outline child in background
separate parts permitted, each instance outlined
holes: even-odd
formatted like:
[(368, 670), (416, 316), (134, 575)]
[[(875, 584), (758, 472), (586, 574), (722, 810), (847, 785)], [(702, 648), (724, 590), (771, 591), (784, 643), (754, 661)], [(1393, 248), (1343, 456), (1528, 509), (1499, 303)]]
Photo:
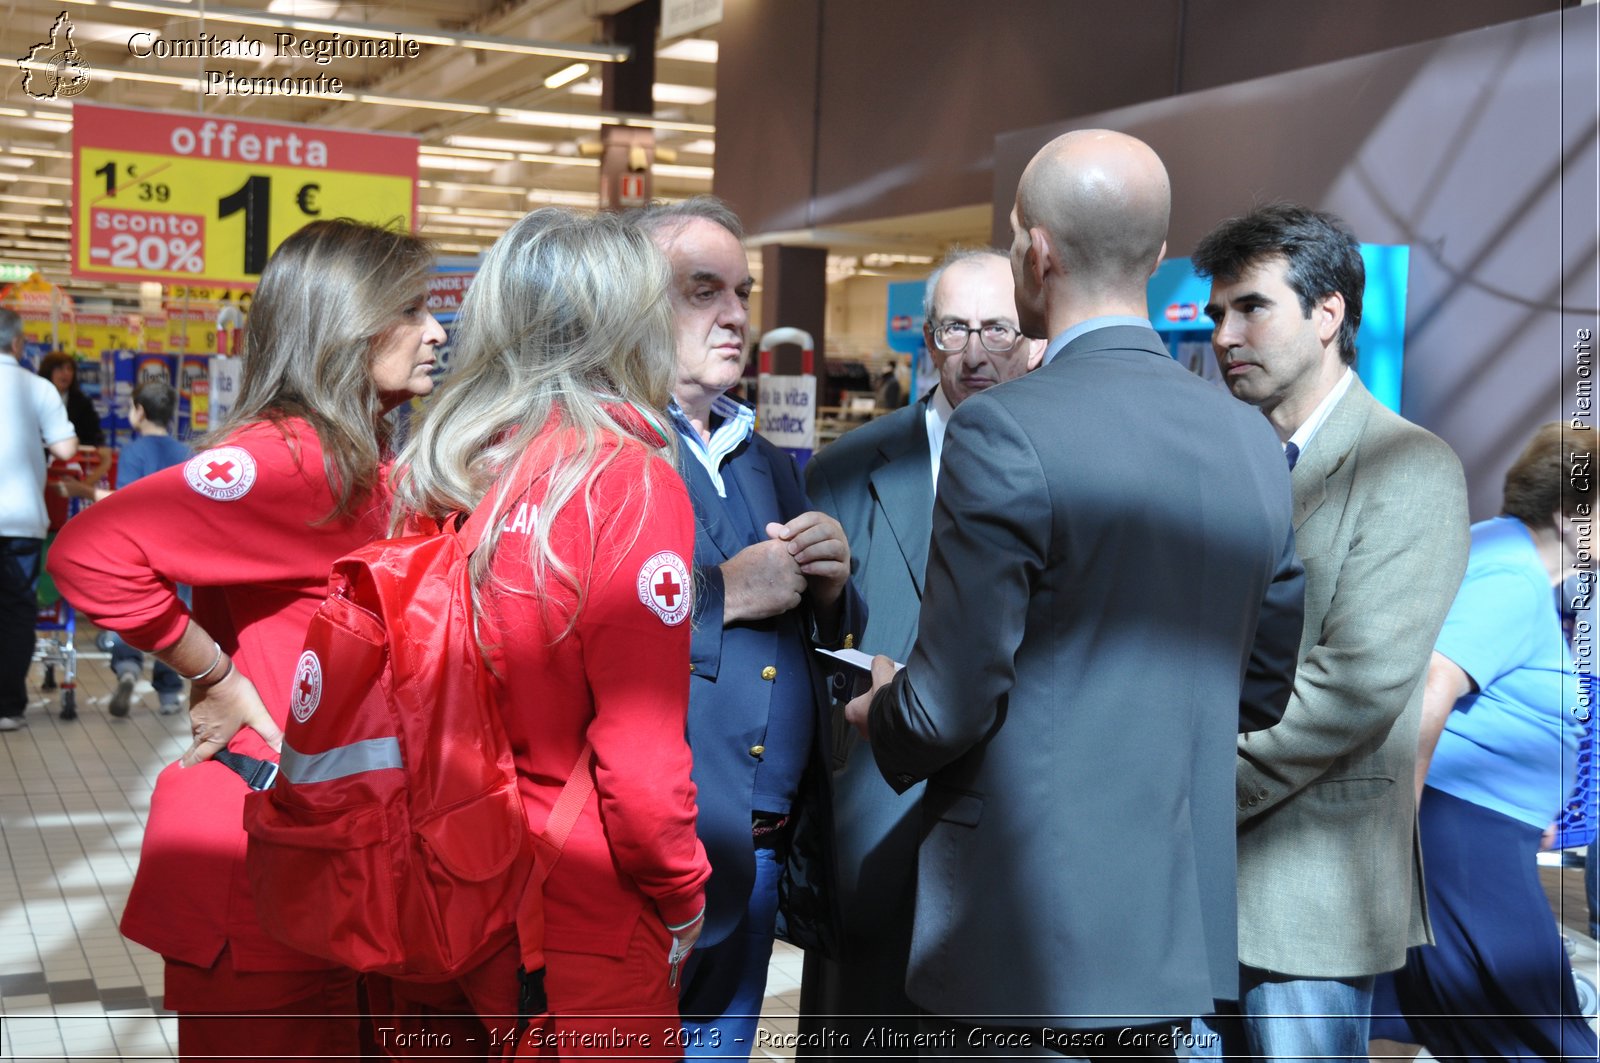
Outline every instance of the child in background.
[[(117, 484), (120, 489), (147, 475), (188, 460), (192, 455), (188, 446), (170, 435), (169, 429), (177, 404), (177, 394), (170, 384), (158, 379), (141, 385), (134, 394), (128, 420), (137, 437), (121, 448), (118, 453)], [(117, 687), (108, 705), (111, 716), (124, 717), (129, 713), (134, 689), (143, 672), (144, 655), (113, 633), (111, 648), (112, 669), (117, 679)], [(165, 715), (180, 712), (183, 681), (175, 671), (158, 660), (153, 667), (152, 684), (159, 697), (160, 712)], [(111, 489), (91, 486), (92, 481), (63, 481), (63, 488), (70, 494), (93, 502), (111, 494)], [(187, 588), (180, 588), (181, 596), (188, 600)]]

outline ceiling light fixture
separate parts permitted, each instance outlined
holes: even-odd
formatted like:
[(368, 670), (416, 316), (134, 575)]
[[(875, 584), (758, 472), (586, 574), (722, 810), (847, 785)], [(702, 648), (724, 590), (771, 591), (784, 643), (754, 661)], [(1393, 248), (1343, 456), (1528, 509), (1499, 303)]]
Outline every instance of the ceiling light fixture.
[(544, 79), (543, 83), (546, 89), (559, 89), (583, 77), (589, 72), (590, 68), (587, 63), (574, 63), (554, 73)]
[(632, 52), (628, 47), (611, 45), (583, 45), (535, 41), (512, 37), (445, 31), (437, 29), (373, 23), (365, 20), (357, 22), (207, 6), (203, 10), (187, 4), (161, 2), (157, 0), (64, 0), (78, 5), (192, 18), (200, 16), (212, 21), (376, 39), (400, 38), (425, 44), (607, 63), (624, 62)]
[(29, 182), (60, 186), (71, 187), (73, 182), (71, 178), (49, 176), (31, 173), (0, 173), (0, 181), (17, 182)]
[(686, 165), (680, 165), (657, 163), (650, 168), (655, 175), (661, 176), (708, 180), (712, 179), (714, 172), (712, 167)]
[(499, 185), (464, 183), (446, 181), (420, 180), (418, 184), (420, 188), (454, 191), (479, 192), (495, 194), (522, 194), (520, 189)]
[[(715, 100), (716, 92), (713, 88), (658, 82), (652, 86), (653, 100), (658, 103), (665, 103), (698, 106), (708, 104)], [(603, 87), (599, 79), (595, 78), (573, 88), (572, 93), (579, 96), (596, 97), (601, 96)]]
[(427, 154), (420, 154), (418, 160), (419, 167), (427, 169), (464, 172), (491, 172), (499, 168), (503, 163), (487, 160)]
[(496, 157), (510, 160), (513, 152), (550, 152), (554, 147), (549, 141), (540, 141), (460, 135), (449, 135), (444, 138), (444, 144), (452, 148), (478, 149), (465, 154), (477, 154), (481, 153), (480, 157)]
[(448, 205), (424, 204), (418, 208), (421, 213), (495, 219), (517, 220), (523, 217), (525, 212), (520, 211)]
[(332, 99), (377, 105), (436, 110), (460, 113), (486, 115), (493, 113), (494, 108), (488, 106), (464, 101), (436, 100), (422, 97), (389, 95), (366, 93), (358, 93), (351, 97), (336, 95), (328, 97)]
[(597, 167), (601, 164), (598, 159), (584, 158), (574, 156), (534, 153), (520, 153), (515, 157), (521, 162), (562, 166)]
[(455, 138), (447, 137), (445, 143), (451, 146), (443, 147), (424, 145), (418, 149), (423, 156), (448, 157), (463, 157), (490, 160), (511, 161), (515, 158), (512, 152), (506, 151), (473, 149), (457, 146), (451, 143)]
[(716, 63), (718, 59), (719, 46), (717, 41), (697, 38), (682, 38), (663, 48), (658, 49), (656, 53), (657, 58), (691, 62)]

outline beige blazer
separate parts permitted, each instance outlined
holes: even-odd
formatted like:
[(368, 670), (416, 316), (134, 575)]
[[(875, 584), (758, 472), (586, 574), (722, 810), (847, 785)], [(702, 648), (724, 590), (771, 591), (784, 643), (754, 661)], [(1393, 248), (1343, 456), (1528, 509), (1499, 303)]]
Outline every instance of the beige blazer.
[(1426, 664), (1465, 569), (1469, 543), (1466, 492), (1460, 462), (1443, 441), (1385, 409), (1356, 379), (1308, 446), (1292, 473), (1296, 545), (1306, 570), (1305, 624), (1292, 697), (1280, 723), (1239, 739), (1237, 770), (1239, 954), (1242, 963), (1293, 976), (1335, 978), (1375, 974), (1403, 966), (1407, 946), (1431, 941), (1423, 892), (1412, 783)]

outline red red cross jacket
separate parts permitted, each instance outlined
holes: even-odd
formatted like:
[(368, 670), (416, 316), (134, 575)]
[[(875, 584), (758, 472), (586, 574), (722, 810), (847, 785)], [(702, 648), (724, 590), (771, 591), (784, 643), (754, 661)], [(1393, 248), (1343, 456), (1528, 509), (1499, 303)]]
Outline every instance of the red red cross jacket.
[[(373, 497), (357, 517), (318, 523), (334, 509), (317, 436), (306, 422), (291, 419), (281, 427), (256, 423), (182, 464), (142, 478), (70, 520), (49, 552), (48, 567), (68, 601), (96, 623), (122, 634), (132, 646), (163, 649), (181, 636), (190, 615), (173, 588), (179, 582), (194, 587), (194, 615), (255, 685), (280, 727), (288, 711), (290, 685), (309, 619), (325, 595), (331, 562), (387, 532), (388, 495)], [(210, 762), (186, 770), (173, 763), (161, 773), (152, 798), (139, 867), (121, 924), (124, 935), (170, 958), (208, 968), (229, 944), (235, 969), (249, 971), (316, 969), (328, 965), (277, 943), (258, 925), (244, 872), (243, 781), (225, 766)], [(277, 758), (252, 730), (245, 729), (229, 748), (256, 757)]]
[[(692, 921), (700, 911), (710, 866), (695, 832), (696, 803), (685, 733), (689, 687), (690, 594), (695, 519), (686, 490), (673, 467), (633, 439), (606, 438), (597, 457), (607, 463), (587, 492), (564, 507), (550, 530), (550, 543), (570, 571), (571, 583), (551, 575), (543, 595), (530, 594), (537, 510), (548, 486), (539, 456), (572, 445), (575, 436), (559, 428), (545, 431), (516, 469), (491, 568), (496, 583), (484, 599), (482, 631), (503, 691), (503, 705), (531, 825), (541, 828), (586, 739), (596, 751), (596, 787), (546, 885), (546, 947), (621, 957), (639, 917), (660, 918), (671, 926)], [(631, 431), (649, 440), (652, 430), (625, 409), (612, 413)], [(584, 588), (574, 628), (557, 642), (580, 598), (572, 586)]]

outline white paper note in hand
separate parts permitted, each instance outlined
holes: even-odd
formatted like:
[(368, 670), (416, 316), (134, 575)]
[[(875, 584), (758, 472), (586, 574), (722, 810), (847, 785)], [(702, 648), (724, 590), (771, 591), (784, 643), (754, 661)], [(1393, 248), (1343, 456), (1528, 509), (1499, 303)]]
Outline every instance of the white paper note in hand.
[[(869, 680), (871, 675), (871, 666), (874, 656), (852, 648), (833, 650), (817, 647), (816, 652), (836, 660), (849, 668), (864, 674)], [(897, 672), (905, 667), (902, 662), (893, 662), (894, 668)]]

